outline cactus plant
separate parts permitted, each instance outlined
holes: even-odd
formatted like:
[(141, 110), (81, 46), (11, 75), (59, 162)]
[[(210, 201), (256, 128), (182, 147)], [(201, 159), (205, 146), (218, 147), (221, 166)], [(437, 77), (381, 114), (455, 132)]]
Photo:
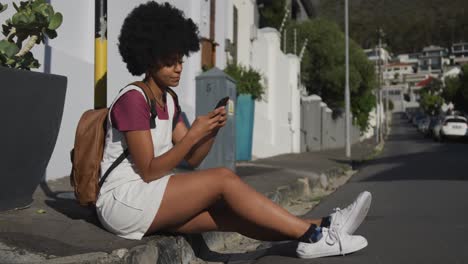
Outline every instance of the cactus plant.
[[(63, 17), (61, 13), (55, 12), (52, 6), (44, 0), (31, 0), (20, 2), (19, 6), (13, 2), (16, 13), (2, 25), (2, 32), (6, 38), (0, 41), (0, 65), (11, 68), (22, 69), (29, 70), (33, 68), (38, 68), (40, 65), (31, 52), (31, 50), (36, 44), (45, 43), (47, 37), (51, 39), (57, 37), (57, 29), (62, 23)], [(7, 9), (7, 5), (0, 3), (0, 13)]]

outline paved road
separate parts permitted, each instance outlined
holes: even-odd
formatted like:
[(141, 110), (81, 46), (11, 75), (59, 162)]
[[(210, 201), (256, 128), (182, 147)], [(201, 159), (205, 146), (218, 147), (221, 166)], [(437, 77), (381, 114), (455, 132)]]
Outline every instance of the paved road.
[(356, 233), (365, 236), (369, 242), (369, 246), (364, 250), (347, 256), (308, 260), (302, 260), (286, 256), (293, 254), (294, 244), (288, 243), (274, 247), (282, 252), (280, 256), (265, 256), (250, 263), (265, 264), (279, 263), (283, 264), (296, 263), (412, 263), (468, 263), (468, 144), (459, 142), (437, 143), (423, 137), (403, 119), (395, 117), (391, 134), (381, 155), (374, 160), (365, 164), (349, 182), (323, 201), (307, 216), (320, 216), (328, 213), (336, 206), (345, 207), (361, 190), (370, 190), (373, 195), (373, 202), (368, 216)]

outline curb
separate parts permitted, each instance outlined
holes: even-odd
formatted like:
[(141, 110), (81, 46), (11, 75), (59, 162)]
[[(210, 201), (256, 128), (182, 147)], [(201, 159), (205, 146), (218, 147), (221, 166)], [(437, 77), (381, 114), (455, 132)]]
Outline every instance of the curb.
[(136, 246), (130, 249), (118, 249), (109, 254), (104, 252), (96, 252), (49, 259), (42, 263), (47, 264), (118, 264), (131, 264), (136, 263), (140, 264), (171, 263), (185, 263), (187, 264), (206, 263), (196, 257), (191, 247), (184, 237), (180, 236), (156, 236), (145, 245)]

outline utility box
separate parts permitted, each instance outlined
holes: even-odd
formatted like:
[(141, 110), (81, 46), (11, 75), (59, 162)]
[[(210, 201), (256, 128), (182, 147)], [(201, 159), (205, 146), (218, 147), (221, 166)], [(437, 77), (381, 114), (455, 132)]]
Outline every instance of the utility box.
[(221, 128), (209, 153), (199, 167), (199, 169), (203, 169), (219, 167), (225, 167), (235, 171), (236, 167), (236, 137), (235, 110), (237, 98), (236, 93), (236, 84), (233, 79), (218, 68), (215, 67), (210, 70), (196, 77), (196, 116), (206, 115), (211, 111), (213, 111), (218, 101), (227, 96), (230, 98), (226, 106), (227, 116), (227, 122), (225, 126)]

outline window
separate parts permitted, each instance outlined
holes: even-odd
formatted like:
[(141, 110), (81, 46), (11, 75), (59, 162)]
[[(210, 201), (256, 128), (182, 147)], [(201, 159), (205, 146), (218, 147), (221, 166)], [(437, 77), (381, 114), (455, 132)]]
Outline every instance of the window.
[(466, 123), (466, 120), (462, 119), (452, 118), (450, 119), (448, 119), (444, 122), (447, 123)]
[(211, 68), (215, 66), (216, 58), (216, 47), (217, 45), (214, 40), (215, 38), (215, 11), (216, 7), (215, 4), (215, 0), (211, 0), (210, 5), (210, 27), (209, 38), (201, 38), (201, 57), (202, 61), (201, 62), (202, 68), (207, 69)]

